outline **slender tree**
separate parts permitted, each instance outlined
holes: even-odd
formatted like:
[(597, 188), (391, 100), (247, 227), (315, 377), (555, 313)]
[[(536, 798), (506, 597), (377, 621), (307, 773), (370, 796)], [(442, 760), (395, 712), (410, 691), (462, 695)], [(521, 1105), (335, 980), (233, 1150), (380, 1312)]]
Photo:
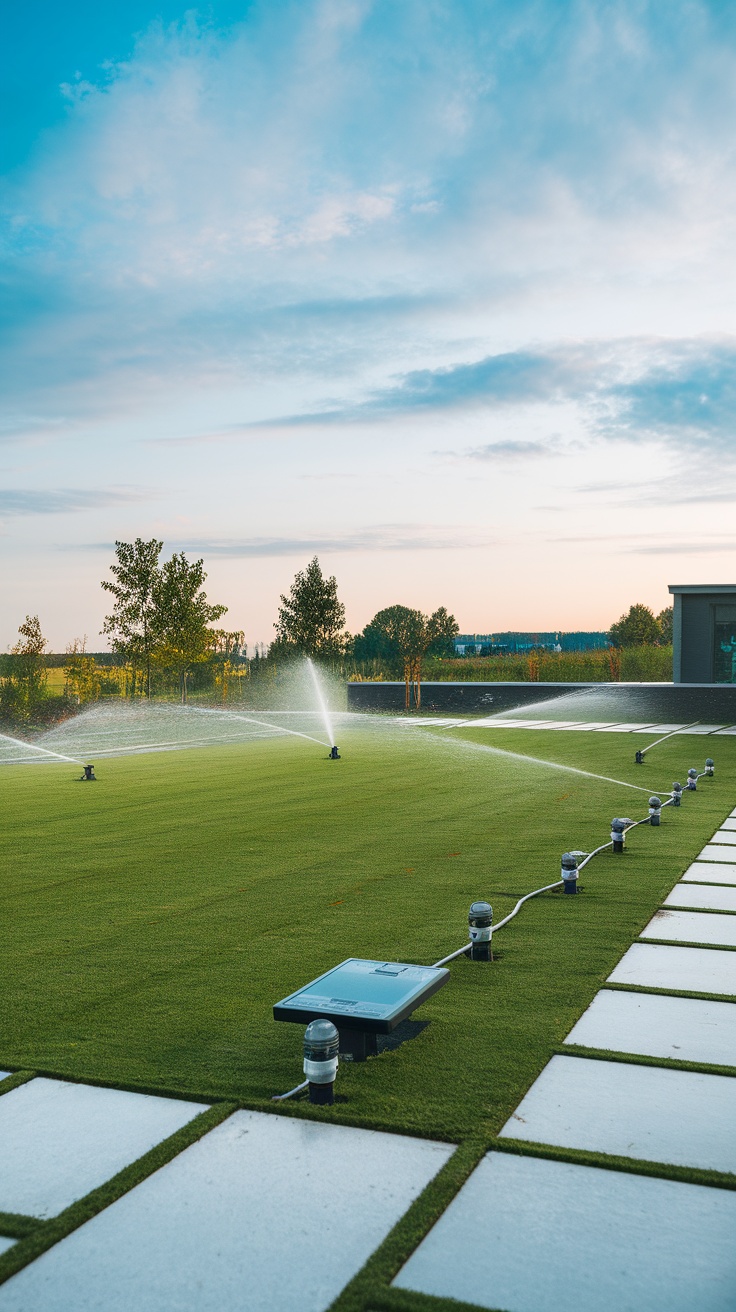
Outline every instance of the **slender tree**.
[(10, 714), (21, 720), (30, 720), (43, 700), (46, 691), (47, 675), (44, 656), (48, 643), (42, 634), (39, 617), (27, 615), (24, 622), (18, 627), (19, 639), (11, 649), (10, 658), (7, 663), (8, 673), (3, 689), (3, 702)]
[(345, 607), (338, 599), (336, 577), (325, 578), (316, 555), (304, 570), (297, 573), (288, 595), (281, 595), (275, 641), (271, 649), (272, 654), (281, 650), (311, 657), (334, 658), (343, 654), (347, 637), (344, 631)]
[(163, 545), (161, 541), (154, 539), (147, 541), (137, 538), (133, 544), (116, 540), (115, 549), (117, 562), (110, 567), (115, 581), (104, 580), (101, 587), (115, 597), (115, 603), (112, 613), (104, 618), (102, 633), (111, 636), (113, 649), (131, 663), (133, 671), (131, 697), (136, 695), (136, 670), (141, 667), (145, 670), (147, 698), (151, 697), (151, 667), (153, 654), (156, 604), (154, 595), (159, 577), (159, 558)]
[(164, 666), (175, 670), (178, 677), (182, 703), (187, 702), (187, 679), (194, 667), (207, 661), (216, 646), (219, 634), (208, 626), (227, 612), (227, 606), (210, 604), (202, 588), (206, 575), (203, 569), (203, 559), (188, 563), (184, 553), (175, 554), (159, 570), (154, 581), (153, 596), (153, 649), (156, 659)]
[(673, 641), (673, 607), (671, 606), (662, 610), (656, 617), (660, 629), (661, 637), (661, 642), (665, 645), (670, 645)]

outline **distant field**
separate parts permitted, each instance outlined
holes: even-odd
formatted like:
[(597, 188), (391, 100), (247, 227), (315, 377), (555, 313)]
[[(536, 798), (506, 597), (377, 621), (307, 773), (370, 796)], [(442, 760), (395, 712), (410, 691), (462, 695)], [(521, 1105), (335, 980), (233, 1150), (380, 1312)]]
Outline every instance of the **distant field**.
[[(329, 1114), (300, 1103), (284, 1110), (453, 1139), (494, 1135), (630, 943), (736, 798), (736, 739), (674, 738), (651, 753), (644, 768), (632, 765), (634, 747), (647, 742), (629, 735), (492, 730), (416, 731), (373, 727), (342, 734), (343, 760), (329, 763), (324, 749), (304, 739), (275, 739), (102, 761), (97, 785), (78, 784), (74, 764), (4, 767), (1, 792), (0, 1065), (203, 1096), (236, 1098), (256, 1108), (301, 1080), (301, 1026), (273, 1023), (272, 1002), (350, 955), (431, 963), (464, 942), (469, 901), (486, 896), (499, 920), (520, 895), (557, 878), (562, 851), (606, 842), (612, 815), (645, 815), (648, 789), (665, 789), (712, 752), (718, 773), (678, 810), (667, 810), (660, 830), (637, 829), (622, 859), (605, 853), (583, 872), (581, 897), (547, 894), (527, 905), (495, 941), (500, 960), (491, 966), (454, 961), (451, 982), (414, 1016), (430, 1023), (416, 1038), (361, 1065), (341, 1065), (337, 1089), (343, 1099)], [(540, 757), (641, 785), (640, 792), (508, 755)]]

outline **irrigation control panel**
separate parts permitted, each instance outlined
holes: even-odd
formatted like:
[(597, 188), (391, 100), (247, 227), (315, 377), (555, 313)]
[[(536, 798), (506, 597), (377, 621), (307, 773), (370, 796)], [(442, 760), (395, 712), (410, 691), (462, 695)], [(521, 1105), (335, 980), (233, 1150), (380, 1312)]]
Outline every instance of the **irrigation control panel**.
[(388, 1034), (449, 980), (449, 970), (442, 968), (352, 958), (343, 962), (274, 1005), (273, 1014), (275, 1020), (305, 1023), (320, 1017), (329, 1019), (340, 1028)]

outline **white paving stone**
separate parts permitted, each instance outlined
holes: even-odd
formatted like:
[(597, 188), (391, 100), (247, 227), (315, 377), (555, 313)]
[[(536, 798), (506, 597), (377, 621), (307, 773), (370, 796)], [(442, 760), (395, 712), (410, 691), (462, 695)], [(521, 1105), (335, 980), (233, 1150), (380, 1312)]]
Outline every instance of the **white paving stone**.
[(736, 953), (714, 949), (688, 948), (671, 945), (637, 943), (630, 947), (608, 978), (611, 983), (693, 992), (736, 995)]
[(730, 817), (724, 820), (720, 828), (723, 830), (736, 830), (736, 818)]
[(719, 732), (723, 730), (723, 725), (696, 725), (682, 730), (682, 734), (695, 735), (701, 735)]
[(736, 864), (709, 862), (694, 862), (683, 875), (683, 881), (690, 881), (712, 883), (712, 882), (736, 884)]
[(655, 724), (643, 729), (637, 729), (633, 732), (642, 733), (657, 733), (659, 734), (674, 733), (682, 730), (685, 726), (681, 724)]
[(736, 887), (723, 887), (716, 885), (685, 883), (680, 882), (672, 891), (665, 900), (665, 906), (696, 908), (704, 910), (736, 912)]
[(104, 1182), (205, 1110), (205, 1105), (37, 1077), (0, 1097), (0, 1210), (44, 1218), (53, 1216)]
[(736, 1079), (727, 1076), (576, 1057), (553, 1056), (501, 1131), (501, 1136), (625, 1157), (736, 1173)]
[(511, 1312), (700, 1312), (733, 1312), (736, 1283), (736, 1196), (735, 1192), (498, 1152), (486, 1156), (393, 1282), (405, 1289)]
[(616, 723), (606, 727), (606, 731), (625, 733), (632, 733), (640, 731), (645, 731), (649, 732), (657, 727), (649, 723)]
[(602, 990), (565, 1039), (565, 1043), (613, 1051), (694, 1062), (736, 1066), (736, 1004), (732, 1003), (615, 990)]
[(209, 1312), (323, 1312), (454, 1151), (451, 1146), (407, 1137), (245, 1111), (240, 1111), (0, 1287), (1, 1312), (70, 1312)]
[(736, 833), (730, 828), (722, 827), (713, 836), (711, 842), (731, 846), (736, 846)]
[(707, 844), (698, 855), (698, 860), (709, 860), (719, 862), (736, 864), (736, 849), (730, 847), (725, 845)]
[(687, 942), (736, 947), (736, 917), (725, 914), (662, 910), (657, 912), (642, 932), (641, 939), (652, 938), (677, 942)]

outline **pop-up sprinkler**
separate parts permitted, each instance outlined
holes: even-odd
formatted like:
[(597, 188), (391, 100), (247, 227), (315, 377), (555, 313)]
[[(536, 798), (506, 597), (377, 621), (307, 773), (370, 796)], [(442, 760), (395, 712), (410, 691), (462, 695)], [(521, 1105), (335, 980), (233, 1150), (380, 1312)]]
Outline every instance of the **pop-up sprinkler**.
[(657, 796), (652, 796), (649, 800), (649, 821), (651, 826), (659, 826), (661, 823), (661, 816), (662, 800)]
[(334, 1083), (338, 1067), (339, 1035), (336, 1026), (328, 1019), (316, 1019), (307, 1026), (304, 1037), (304, 1058), (303, 1069), (308, 1081), (310, 1103), (320, 1105), (332, 1105), (334, 1101)]
[(614, 818), (611, 823), (611, 842), (613, 852), (618, 854), (623, 853), (625, 845), (625, 833), (626, 829), (632, 822), (627, 818)]
[(705, 762), (705, 773), (707, 777), (714, 777), (714, 762), (712, 758), (707, 758)]
[(564, 892), (567, 894), (576, 894), (577, 890), (578, 870), (577, 855), (570, 852), (562, 854), (561, 863), (561, 876), (564, 886)]
[(672, 803), (675, 808), (681, 806), (683, 787), (679, 782), (674, 782), (672, 786)]
[(331, 749), (330, 755), (330, 759), (334, 760), (341, 759), (337, 746), (338, 745), (333, 745)]
[(491, 905), (485, 901), (475, 901), (470, 907), (468, 915), (469, 935), (471, 941), (470, 960), (479, 961), (487, 962), (493, 959), (491, 946), (493, 914)]
[(644, 764), (644, 754), (643, 750), (636, 750), (635, 755), (635, 764)]
[(698, 773), (695, 768), (690, 768), (687, 773), (687, 779), (686, 790), (691, 791), (697, 791), (697, 783)]
[(96, 777), (94, 771), (94, 765), (89, 764), (83, 766), (84, 773), (81, 777), (80, 781), (96, 781)]

